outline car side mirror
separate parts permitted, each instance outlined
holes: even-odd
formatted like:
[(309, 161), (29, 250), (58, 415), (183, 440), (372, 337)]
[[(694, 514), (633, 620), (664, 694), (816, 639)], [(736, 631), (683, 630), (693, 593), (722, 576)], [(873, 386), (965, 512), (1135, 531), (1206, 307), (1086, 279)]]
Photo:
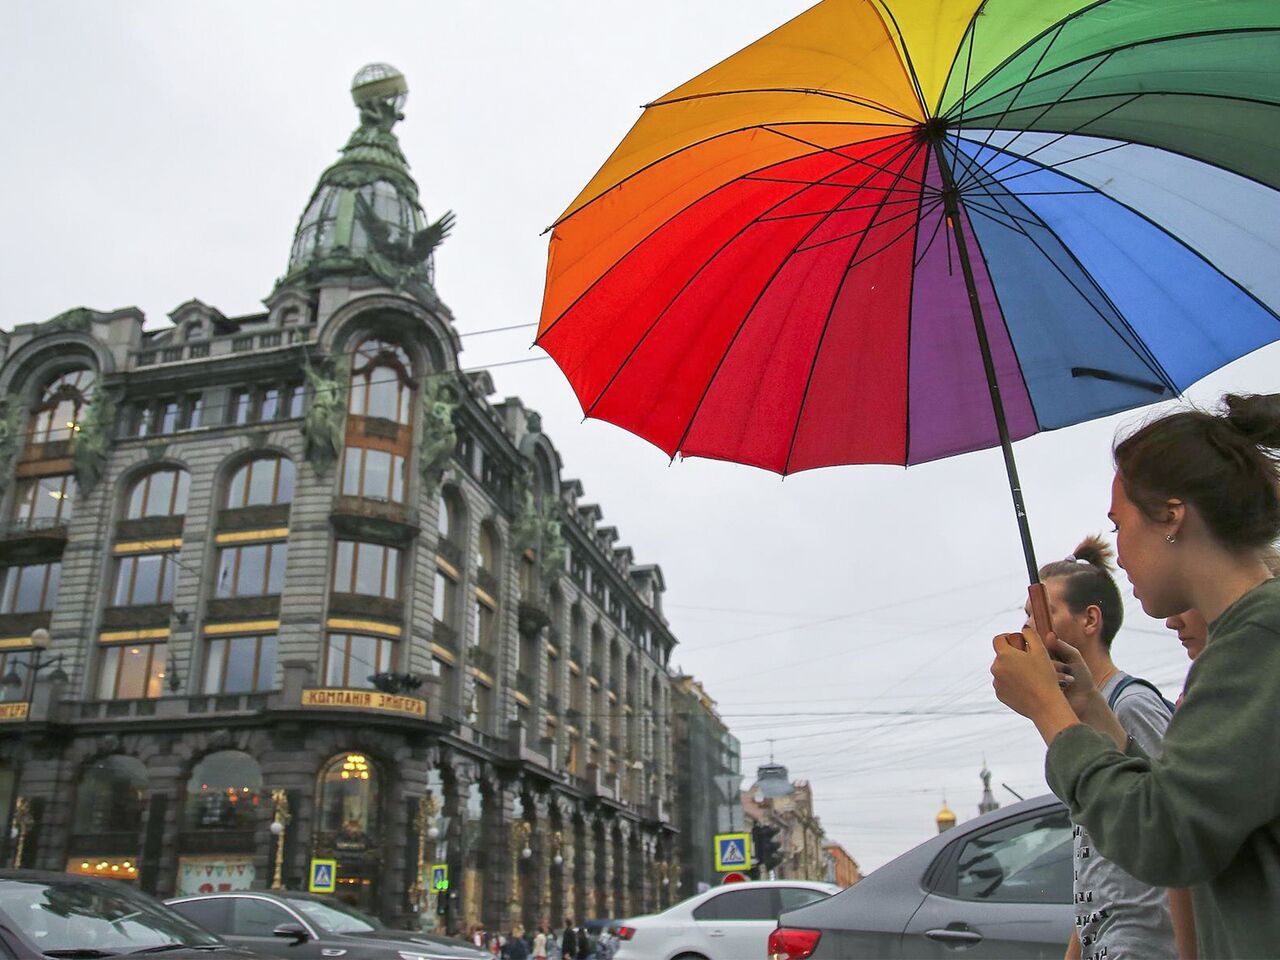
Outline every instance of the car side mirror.
[(286, 922), (275, 927), (273, 931), (273, 936), (292, 939), (292, 945), (299, 945), (305, 942), (309, 939), (309, 934), (305, 928), (300, 924), (292, 922)]

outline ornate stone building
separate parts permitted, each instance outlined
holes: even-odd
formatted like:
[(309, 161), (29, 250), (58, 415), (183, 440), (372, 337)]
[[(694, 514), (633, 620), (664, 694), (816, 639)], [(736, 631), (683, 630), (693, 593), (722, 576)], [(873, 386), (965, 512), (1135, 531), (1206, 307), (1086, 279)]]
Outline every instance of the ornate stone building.
[(780, 857), (774, 872), (777, 879), (825, 880), (827, 874), (827, 864), (823, 848), (825, 833), (814, 809), (812, 788), (807, 781), (789, 781), (787, 767), (771, 761), (759, 766), (755, 783), (740, 795), (748, 829), (754, 824), (776, 828)]
[(395, 922), (463, 928), (587, 916), (621, 916), (659, 908), (674, 892), (660, 883), (674, 858), (668, 661), (675, 641), (663, 616), (659, 568), (637, 564), (575, 480), (562, 479), (556, 448), (518, 399), (493, 402), (490, 376), (459, 369), (460, 338), (432, 286), (432, 251), (448, 232), (450, 216), (428, 225), (394, 132), (406, 91), (403, 76), (376, 64), (356, 75), (360, 125), (319, 183), (299, 223), (287, 268), (259, 314), (231, 318), (195, 299), (176, 308), (167, 326), (149, 331), (139, 310), (79, 310), (0, 334), (0, 731), (0, 805), (5, 863), (126, 878), (155, 893), (255, 886), (306, 888), (313, 859), (336, 860), (337, 895)]

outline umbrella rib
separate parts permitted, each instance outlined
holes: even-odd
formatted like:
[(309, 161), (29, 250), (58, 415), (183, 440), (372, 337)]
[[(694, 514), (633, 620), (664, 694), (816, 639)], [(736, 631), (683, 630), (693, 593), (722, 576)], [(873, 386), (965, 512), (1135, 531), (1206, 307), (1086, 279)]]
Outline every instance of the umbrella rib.
[(909, 124), (916, 124), (918, 120), (877, 101), (845, 93), (814, 88), (792, 87), (763, 87), (718, 91), (713, 91), (676, 98), (653, 101), (642, 106), (646, 110), (698, 100), (729, 96), (769, 93), (785, 93), (815, 96), (832, 99), (858, 106), (866, 107), (901, 119)]
[(923, 119), (929, 117), (929, 108), (925, 100), (922, 86), (920, 82), (904, 36), (893, 12), (883, 0), (873, 0), (872, 6), (880, 16), (883, 24), (886, 14), (897, 36), (903, 59)]
[[(778, 215), (778, 216), (761, 217), (758, 222), (764, 223), (769, 222), (785, 222), (790, 220), (834, 213), (853, 212), (861, 210), (874, 208), (878, 204), (878, 200), (876, 203), (862, 204), (851, 206), (839, 205), (829, 210), (815, 210), (802, 213)], [(914, 202), (914, 198), (888, 201), (885, 205), (899, 205)]]
[[(820, 220), (798, 240), (790, 253), (781, 260), (757, 295), (750, 308), (745, 311), (736, 331), (725, 348), (705, 386), (674, 449), (678, 451), (682, 448), (719, 373), (754, 311), (779, 275), (786, 264), (797, 252), (803, 252), (802, 245), (815, 232), (836, 212), (840, 212), (838, 208), (824, 214)], [(917, 152), (923, 144), (917, 143), (904, 163), (903, 167), (909, 166)], [(854, 188), (847, 196), (852, 196), (859, 188)], [(817, 245), (813, 246), (805, 249), (814, 249)]]
[[(851, 157), (835, 148), (824, 147), (798, 136), (775, 129), (769, 125), (762, 125), (761, 129), (779, 136), (813, 148), (817, 151), (832, 153), (843, 158), (853, 160), (857, 163), (870, 166), (877, 172), (889, 172), (889, 166), (878, 166), (867, 163), (865, 159)], [(908, 177), (904, 178), (909, 182), (923, 189), (927, 187), (925, 182)], [(884, 189), (882, 188), (868, 188), (872, 189)]]
[[(1018, 86), (996, 123), (990, 125), (989, 137), (1004, 119), (1027, 85), (1035, 74), (1039, 67), (1062, 33), (1070, 17), (1059, 22), (1056, 29), (1031, 70)], [(1047, 31), (1035, 39), (1037, 40), (1046, 35)], [(1102, 0), (1104, 4), (1108, 0)], [(987, 146), (985, 140), (983, 145)]]
[[(1125, 318), (1123, 313), (1097, 281), (1052, 229), (1023, 204), (1034, 219), (1025, 220), (1006, 209), (998, 196), (988, 190), (987, 195), (996, 205), (997, 210), (1013, 222), (1013, 227), (990, 216), (990, 209), (970, 198), (964, 198), (965, 207), (973, 206), (979, 214), (1024, 236), (1105, 323), (1173, 394), (1178, 395), (1180, 391), (1158, 359)], [(1064, 253), (1076, 266), (1098, 295), (1114, 313), (1114, 317), (1124, 328), (1123, 332), (1117, 328), (1113, 319), (1097, 307), (1088, 296), (1026, 228), (1024, 224), (1043, 229), (1057, 240)], [(1016, 200), (1016, 195), (1005, 191), (1011, 197)]]
[[(1240, 27), (1238, 28), (1210, 29), (1139, 39), (1102, 51), (1098, 51), (1055, 66), (1041, 74), (1028, 77), (1028, 81), (1032, 79), (1040, 80), (1076, 66), (1083, 64), (1094, 58), (1113, 55), (1142, 47), (1201, 37), (1229, 36), (1239, 34), (1272, 33), (1280, 32), (1280, 27)], [(1000, 98), (1007, 90), (997, 92), (971, 106), (974, 110)], [(1162, 91), (1152, 90), (1143, 90), (1147, 93), (1157, 93)]]
[[(666, 315), (668, 310), (709, 264), (756, 223), (757, 218), (753, 218), (720, 246), (676, 292), (666, 306), (658, 314), (648, 328), (644, 331), (584, 413), (589, 417), (643, 343)], [(805, 190), (799, 190), (780, 200), (768, 209), (773, 210), (801, 195)], [(909, 140), (906, 145), (901, 147), (898, 157), (915, 145)], [(850, 167), (846, 166), (827, 175), (824, 179), (843, 173)], [(853, 187), (848, 195), (853, 195), (857, 188)], [(820, 185), (821, 181), (809, 185)]]
[[(1131, 145), (1128, 141), (1117, 141), (1104, 148), (1051, 163), (1045, 163), (1038, 161), (1035, 168), (1007, 177), (992, 180), (1003, 186), (1017, 179), (1046, 170), (1058, 170), (1067, 164), (1091, 158)], [(1011, 156), (1029, 157), (1044, 147), (1040, 147), (1026, 154), (1011, 154)], [(1086, 133), (1082, 136), (1092, 136)], [(1001, 149), (998, 147), (990, 149)]]
[[(1052, 32), (1060, 33), (1071, 20), (1077, 19), (1112, 1), (1110, 0), (1094, 0), (1096, 1), (1069, 14), (1058, 21), (1046, 25), (1042, 31), (1029, 39), (1020, 47), (1011, 52), (1005, 59), (991, 69), (975, 86), (971, 92), (977, 91), (993, 77)], [(1038, 67), (1048, 49), (1047, 48), (1035, 65)], [(1049, 46), (1056, 42), (1056, 35)], [(1036, 67), (1032, 67), (1033, 74)], [(948, 115), (953, 111), (949, 110)]]
[[(962, 93), (959, 103), (959, 113), (956, 123), (957, 127), (963, 127), (965, 106), (970, 92), (969, 84), (974, 48), (976, 41), (976, 29), (979, 17), (985, 5), (985, 0), (981, 0), (976, 6), (970, 20), (970, 24), (966, 32), (969, 38), (969, 46), (961, 89)], [(941, 103), (941, 98), (945, 95), (946, 83), (944, 82), (942, 90), (939, 95), (939, 103), (933, 108), (936, 112)], [(948, 80), (955, 67), (955, 58), (948, 72)], [(956, 59), (960, 55), (957, 49)]]
[[(911, 374), (912, 334), (914, 319), (914, 299), (916, 270), (937, 237), (939, 228), (946, 216), (940, 216), (924, 252), (917, 259), (920, 237), (920, 227), (923, 222), (924, 194), (920, 194), (911, 254), (912, 264), (910, 273), (907, 308), (906, 357), (906, 378), (907, 388), (904, 403), (904, 442), (902, 463), (904, 467), (909, 463), (911, 444), (911, 393), (910, 388)], [(927, 182), (929, 175), (929, 164), (935, 160), (932, 150), (926, 152), (924, 168), (921, 175)], [(937, 209), (937, 202), (931, 209), (931, 213)]]
[[(1055, 172), (1060, 176), (1084, 187), (1114, 202), (1157, 229), (1189, 251), (1209, 267), (1229, 282), (1280, 323), (1280, 314), (1234, 278), (1224, 272), (1197, 248), (1139, 210), (1101, 189), (1090, 184), (1067, 172), (1059, 170)], [(1028, 209), (1044, 229), (1057, 236), (1028, 206)], [(1088, 276), (1088, 271), (1076, 260), (1077, 265)], [(1009, 195), (1016, 198), (1018, 194), (1005, 190)], [(1064, 243), (1063, 248), (1075, 259)], [(1167, 382), (1172, 386), (1172, 379)]]
[[(756, 123), (720, 132), (684, 146), (646, 163), (591, 199), (565, 212), (542, 233), (548, 232), (599, 201), (600, 199), (654, 167), (681, 154), (721, 138), (758, 129), (767, 130), (771, 127), (795, 125), (800, 126), (875, 127), (893, 126), (892, 124), (864, 121), (783, 121), (770, 124)], [(777, 164), (775, 160), (758, 169), (762, 170)], [(831, 149), (814, 145), (819, 151)], [(901, 134), (896, 132), (885, 137), (895, 137)], [(804, 144), (808, 141), (798, 140)]]
[[(919, 224), (915, 224), (899, 234), (887, 243), (873, 251), (855, 260), (849, 266), (850, 270), (878, 256), (897, 244), (904, 237)], [(931, 207), (924, 213), (932, 213), (944, 201), (936, 200), (931, 202)], [(881, 226), (901, 217), (881, 221)]]
[[(805, 407), (822, 347), (843, 288), (849, 276), (852, 262), (856, 257), (871, 230), (875, 225), (878, 218), (879, 210), (872, 214), (861, 239), (850, 254), (850, 264), (845, 270), (827, 313), (819, 339), (814, 352), (792, 433), (782, 471), (784, 476), (788, 473)], [(927, 141), (921, 140), (916, 148), (927, 147)]]
[[(1111, 54), (1107, 55), (1099, 59), (1097, 63), (1074, 83), (1059, 100), (1046, 105), (1031, 122), (1031, 124), (1020, 127), (1005, 146), (1005, 150), (1033, 125), (1043, 119), (1058, 103), (1065, 102), (1072, 92), (1083, 83), (1110, 58)], [(1073, 134), (1120, 108), (1121, 104), (1106, 111), (1098, 117), (1093, 117), (1073, 130)], [(999, 128), (999, 124), (1007, 115), (1008, 109), (996, 123), (992, 126), (982, 147), (989, 147), (990, 137)], [(962, 191), (965, 185), (964, 181), (957, 184), (957, 189)], [(971, 170), (968, 177), (972, 176)]]
[[(748, 178), (751, 174), (747, 174), (721, 184), (711, 191), (698, 197), (675, 212), (662, 223), (657, 225), (648, 233), (633, 244), (626, 252), (622, 253), (614, 263), (610, 265), (608, 269), (604, 270), (580, 293), (574, 299), (547, 327), (538, 334), (534, 341), (535, 346), (544, 337), (586, 296), (615, 268), (630, 255), (672, 221), (708, 197), (725, 189), (743, 179)], [(825, 148), (817, 147), (814, 154), (791, 158), (791, 160), (801, 159), (821, 153), (832, 152), (845, 159), (852, 161), (840, 170), (828, 174), (826, 178), (844, 172), (861, 163), (865, 165), (865, 160), (856, 159)], [(896, 133), (878, 139), (888, 141), (885, 146), (872, 153), (877, 153), (893, 144), (897, 143), (904, 134)], [(761, 129), (771, 132), (775, 132), (764, 126), (758, 126), (744, 129)], [(777, 165), (776, 161), (757, 169), (764, 170)], [(807, 144), (808, 142), (798, 138), (790, 137), (798, 142)], [(812, 186), (812, 182), (805, 185)], [(586, 205), (578, 210), (585, 209)], [(872, 140), (865, 143), (876, 142)], [(627, 181), (623, 180), (620, 184)]]
[(918, 258), (913, 260), (913, 270), (919, 267), (936, 241), (942, 225), (946, 217), (939, 217), (932, 233), (924, 248), (920, 253)]
[[(800, 252), (805, 252), (857, 236), (862, 230), (856, 230), (854, 232), (826, 240), (819, 241), (803, 248)], [(880, 221), (879, 226), (883, 226), (920, 212), (914, 208), (897, 213), (892, 216)], [(917, 196), (911, 198), (910, 202), (918, 208), (918, 197), (923, 197), (924, 193), (918, 193)], [(848, 268), (850, 269), (874, 255), (872, 254), (853, 263), (849, 264)], [(940, 198), (934, 200), (935, 203), (941, 202)]]

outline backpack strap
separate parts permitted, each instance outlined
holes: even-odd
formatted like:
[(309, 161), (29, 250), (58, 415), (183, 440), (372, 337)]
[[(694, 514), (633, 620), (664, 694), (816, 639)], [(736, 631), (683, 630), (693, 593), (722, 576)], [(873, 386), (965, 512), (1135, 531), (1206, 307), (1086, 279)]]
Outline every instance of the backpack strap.
[(1171, 715), (1177, 707), (1169, 701), (1154, 684), (1143, 678), (1127, 675), (1116, 685), (1108, 699), (1108, 706), (1114, 712), (1122, 692), (1132, 685), (1141, 685), (1153, 691), (1165, 706)]

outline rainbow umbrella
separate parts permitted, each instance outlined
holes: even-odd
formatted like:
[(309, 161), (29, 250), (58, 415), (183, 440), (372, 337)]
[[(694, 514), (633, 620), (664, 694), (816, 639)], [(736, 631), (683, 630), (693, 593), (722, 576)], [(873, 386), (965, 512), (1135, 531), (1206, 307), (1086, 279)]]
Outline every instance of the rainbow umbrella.
[(784, 474), (840, 463), (913, 464), (1001, 444), (1031, 581), (1037, 569), (1010, 442), (1170, 397), (1210, 372), (1280, 337), (1280, 4), (1273, 0), (826, 0), (654, 102), (553, 227), (538, 343), (557, 361), (588, 416), (612, 422), (675, 454), (743, 462)]

